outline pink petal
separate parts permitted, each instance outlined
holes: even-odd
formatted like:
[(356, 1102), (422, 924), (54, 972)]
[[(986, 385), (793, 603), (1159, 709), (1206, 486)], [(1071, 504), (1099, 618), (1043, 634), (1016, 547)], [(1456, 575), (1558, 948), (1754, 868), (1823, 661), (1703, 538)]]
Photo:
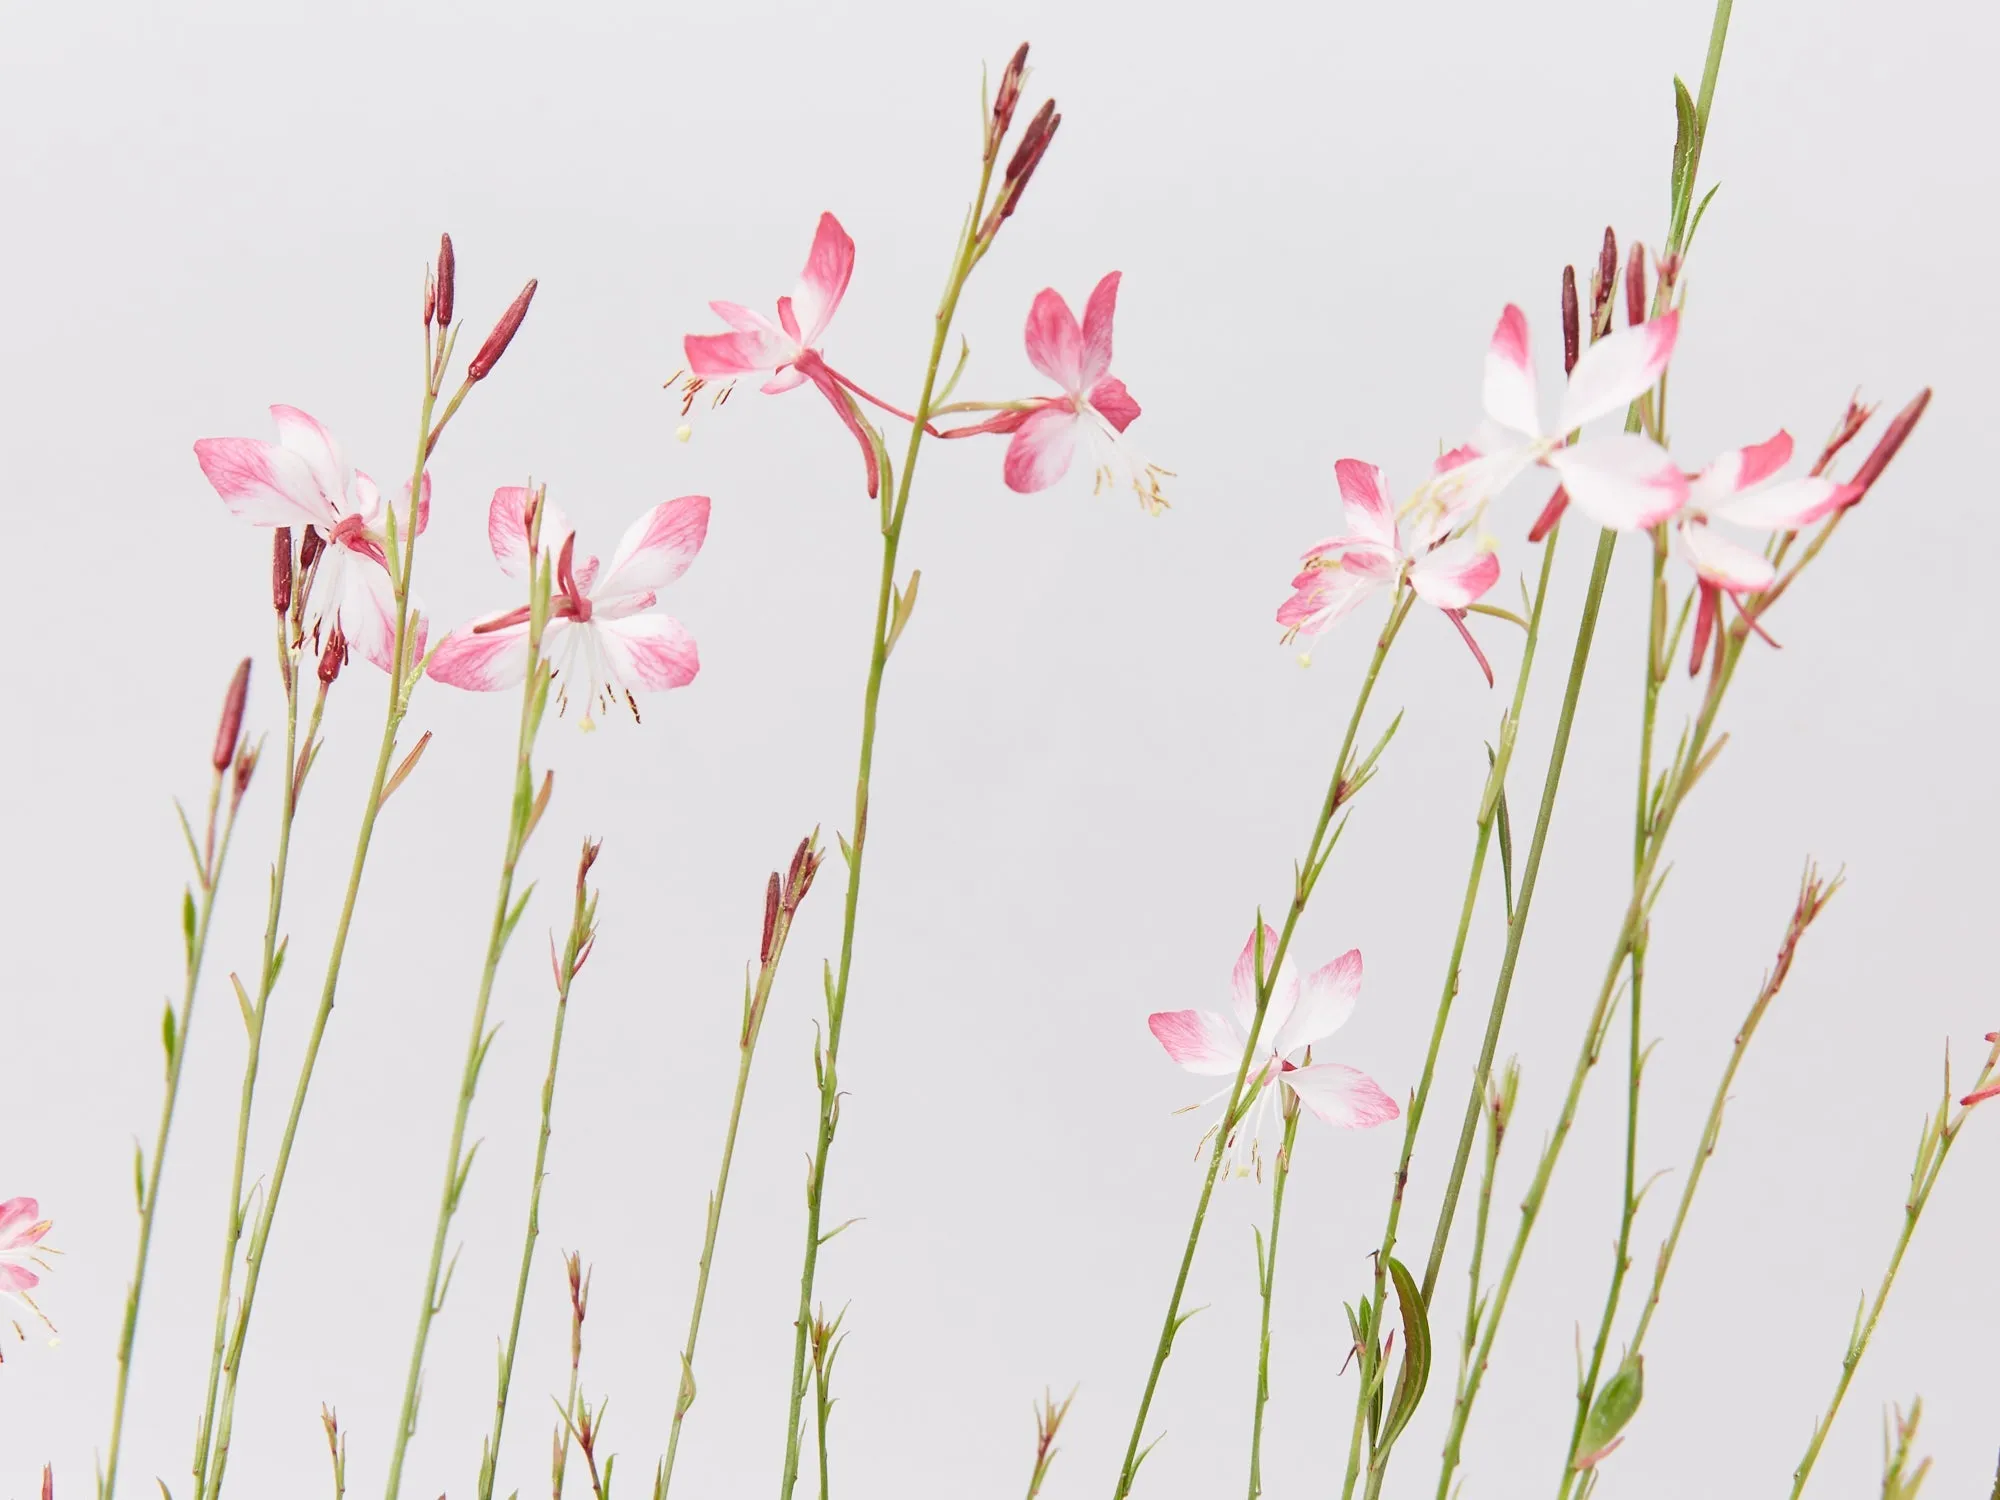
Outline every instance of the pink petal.
[[(416, 513), (416, 533), (421, 536), (427, 529), (430, 516), (432, 483), (429, 472), (427, 468), (423, 472)], [(403, 496), (405, 503), (403, 514), (408, 515), (409, 481), (405, 480), (403, 488)]]
[(332, 503), (339, 505), (347, 494), (353, 475), (353, 471), (338, 440), (314, 418), (299, 409), (284, 405), (273, 405), (269, 411), (278, 430), (280, 445), (305, 460), (321, 493)]
[(1276, 620), (1280, 625), (1304, 635), (1313, 636), (1323, 633), (1381, 587), (1382, 580), (1337, 569), (1311, 571), (1293, 582), (1296, 592), (1279, 607)]
[(1393, 1121), (1401, 1115), (1398, 1105), (1370, 1077), (1356, 1069), (1335, 1063), (1320, 1063), (1284, 1072), (1280, 1078), (1315, 1116), (1333, 1126), (1350, 1129), (1366, 1129)]
[[(489, 507), (488, 534), (492, 552), (503, 574), (509, 577), (524, 577), (527, 571), (528, 555), (525, 509), (529, 494), (528, 489), (520, 485), (496, 489)], [(551, 555), (559, 554), (565, 539), (571, 535), (573, 529), (561, 508), (544, 501), (540, 535), (541, 548)]]
[(608, 669), (624, 687), (647, 691), (661, 691), (687, 686), (699, 673), (699, 656), (695, 640), (678, 621), (662, 614), (645, 614), (592, 623)]
[(760, 394), (779, 394), (796, 388), (806, 382), (807, 376), (794, 365), (787, 365), (759, 387)]
[(708, 304), (711, 310), (734, 330), (744, 333), (777, 335), (780, 331), (769, 319), (753, 310), (731, 302), (716, 300)]
[(1504, 310), (1491, 339), (1484, 366), (1483, 405), (1488, 418), (1514, 433), (1536, 435), (1540, 433), (1536, 382), (1531, 359), (1528, 324), (1523, 312), (1511, 303)]
[(1434, 462), (1432, 468), (1433, 475), (1443, 474), (1472, 462), (1482, 456), (1480, 450), (1472, 444), (1468, 443), (1452, 449), (1440, 455)]
[(1424, 555), (1411, 568), (1408, 579), (1419, 598), (1436, 607), (1449, 610), (1461, 610), (1484, 595), (1498, 580), (1501, 570), (1497, 555), (1463, 538)]
[(691, 334), (684, 337), (684, 354), (692, 374), (706, 379), (735, 377), (748, 373), (773, 370), (798, 352), (781, 334), (734, 332), (726, 334), (704, 335)]
[(1115, 377), (1106, 376), (1092, 385), (1087, 398), (1089, 403), (1120, 434), (1142, 413), (1139, 404), (1132, 398), (1123, 382)]
[[(1246, 1037), (1256, 1021), (1257, 977), (1255, 966), (1257, 935), (1254, 929), (1232, 971), (1231, 988), (1233, 1014)], [(1289, 1015), (1298, 997), (1299, 984), (1295, 967), (1288, 956), (1279, 966), (1273, 979), (1262, 1030), (1265, 1049)], [(1266, 976), (1271, 976), (1271, 965), (1277, 954), (1278, 935), (1267, 923), (1262, 929)]]
[(332, 505), (323, 497), (305, 460), (286, 448), (253, 439), (227, 438), (198, 440), (193, 447), (202, 470), (232, 515), (256, 525), (279, 526), (317, 525), (328, 530), (336, 519)]
[(1679, 312), (1669, 312), (1646, 323), (1612, 333), (1584, 351), (1570, 377), (1559, 412), (1556, 433), (1567, 433), (1599, 417), (1624, 409), (1659, 380), (1667, 366), (1677, 340)]
[(1572, 502), (1601, 526), (1620, 531), (1649, 527), (1679, 511), (1687, 497), (1688, 480), (1665, 451), (1641, 434), (1620, 433), (1586, 440), (1551, 452), (1544, 461), (1559, 474)]
[(1759, 591), (1767, 588), (1776, 580), (1775, 568), (1762, 554), (1734, 541), (1705, 525), (1689, 519), (1679, 527), (1680, 538), (1697, 573), (1706, 582), (1733, 593)]
[[(427, 675), (444, 684), (471, 691), (492, 691), (519, 685), (525, 676), (528, 660), (528, 624), (524, 621), (483, 633), (474, 629), (477, 622), (454, 631), (440, 643), (428, 662)], [(568, 622), (550, 621), (551, 630)]]
[(1843, 504), (1849, 487), (1824, 477), (1804, 476), (1754, 486), (1709, 507), (1711, 515), (1734, 523), (1763, 530), (1796, 530), (1810, 525)]
[(1049, 404), (1034, 411), (1021, 424), (1010, 441), (1002, 466), (1005, 485), (1018, 493), (1033, 493), (1047, 488), (1061, 479), (1071, 463), (1078, 435), (1079, 415), (1066, 404)]
[(39, 1276), (25, 1266), (0, 1263), (0, 1294), (17, 1294), (31, 1290), (39, 1284)]
[[(801, 370), (825, 396), (841, 420), (860, 445), (863, 454), (866, 490), (870, 499), (876, 498), (879, 486), (879, 462), (874, 442), (858, 414), (853, 400), (840, 385), (824, 362), (814, 355), (801, 360)], [(768, 391), (775, 387), (774, 382), (764, 388)]]
[(1355, 948), (1303, 978), (1298, 1002), (1281, 1031), (1276, 1034), (1274, 1048), (1282, 1058), (1335, 1032), (1348, 1021), (1358, 1000), (1363, 974), (1362, 954)]
[(1233, 1074), (1242, 1064), (1245, 1039), (1226, 1018), (1214, 1013), (1184, 1010), (1155, 1013), (1148, 1017), (1149, 1028), (1175, 1062), (1193, 1073), (1208, 1075)]
[[(396, 627), (394, 585), (382, 563), (356, 549), (335, 545), (324, 554), (314, 594), (325, 589), (326, 606), (346, 636), (352, 653), (387, 671), (392, 670)], [(420, 630), (418, 652), (422, 650)]]
[(36, 1199), (29, 1197), (17, 1197), (0, 1203), (0, 1250), (18, 1250), (37, 1243), (49, 1226), (40, 1221), (39, 1205)]
[[(1122, 273), (1113, 271), (1100, 280), (1088, 300), (1082, 324), (1082, 351), (1079, 388), (1094, 387), (1107, 375), (1113, 355), (1113, 323), (1116, 301)], [(1126, 423), (1115, 423), (1122, 432)]]
[(808, 258), (792, 300), (792, 309), (801, 329), (798, 341), (802, 347), (814, 347), (841, 303), (853, 272), (855, 245), (831, 212), (822, 213)]
[(1764, 442), (1723, 454), (1710, 464), (1691, 484), (1691, 496), (1705, 508), (1773, 477), (1789, 463), (1793, 450), (1793, 442), (1788, 433), (1782, 430)]
[(1068, 393), (1080, 394), (1084, 388), (1082, 361), (1082, 334), (1074, 316), (1063, 298), (1051, 288), (1045, 288), (1035, 297), (1026, 323), (1025, 340), (1028, 358), (1037, 370)]
[(1380, 469), (1375, 465), (1344, 457), (1336, 462), (1335, 472), (1350, 533), (1393, 550), (1398, 546), (1397, 528), (1393, 510)]
[(608, 599), (663, 587), (683, 574), (699, 552), (705, 540), (711, 505), (707, 496), (685, 496), (658, 504), (635, 521), (622, 537), (601, 582), (593, 590), (593, 594)]

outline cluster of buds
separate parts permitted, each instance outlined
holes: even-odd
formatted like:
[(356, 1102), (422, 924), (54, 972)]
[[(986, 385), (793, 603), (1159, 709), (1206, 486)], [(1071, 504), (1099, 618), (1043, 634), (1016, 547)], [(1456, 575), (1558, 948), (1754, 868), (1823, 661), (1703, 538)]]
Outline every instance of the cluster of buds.
[(232, 816), (246, 794), (258, 761), (258, 750), (248, 742), (243, 730), (252, 661), (246, 657), (239, 664), (226, 691), (210, 761), (218, 779), (227, 773), (231, 776), (230, 809)]
[(825, 855), (815, 847), (814, 836), (801, 839), (783, 881), (775, 870), (768, 878), (759, 960), (763, 966), (772, 963), (781, 918), (787, 925), (794, 918), (816, 875)]
[[(991, 242), (1002, 224), (1014, 212), (1027, 185), (1062, 122), (1053, 98), (1046, 100), (1026, 126), (1006, 167), (994, 206), (978, 230), (977, 241), (983, 245)], [(1025, 79), (1028, 44), (1023, 43), (1009, 61), (993, 104), (987, 130), (985, 159), (989, 167), (995, 163), (1013, 118)]]

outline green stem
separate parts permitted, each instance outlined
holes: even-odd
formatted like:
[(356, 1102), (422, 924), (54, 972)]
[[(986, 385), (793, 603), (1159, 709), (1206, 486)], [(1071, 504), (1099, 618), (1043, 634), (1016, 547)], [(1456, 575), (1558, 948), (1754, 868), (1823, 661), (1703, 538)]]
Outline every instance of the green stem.
[(117, 1373), (107, 1457), (98, 1487), (101, 1500), (114, 1496), (134, 1344), (168, 1142), (175, 1115), (202, 965), (204, 961), (213, 911), (236, 817), (239, 799), (232, 796), (224, 821), (219, 844), (215, 840), (216, 819), (228, 768), (214, 771), (208, 802), (204, 865), (198, 872), (201, 893), (196, 921), (186, 951), (183, 1000), (175, 1019), (175, 1035), (169, 1052), (164, 1096), (151, 1166), (140, 1199), (140, 1233), (117, 1348)]
[(1294, 891), (1274, 952), (1258, 954), (1261, 963), (1254, 1019), (1214, 1142), (1118, 1480), (1113, 1500), (1126, 1500), (1144, 1456), (1140, 1449), (1147, 1414), (1182, 1318), (1179, 1310), (1213, 1192), (1232, 1132), (1248, 1103), (1243, 1096), (1275, 978), (1331, 847), (1329, 837), (1335, 814), (1358, 789), (1350, 784), (1350, 761), (1361, 722), (1386, 657), (1414, 601), (1415, 594), (1405, 587), (1394, 600), (1353, 706), (1305, 858), (1295, 869)]
[(1455, 1395), (1462, 1398), (1477, 1337), (1481, 1280), (1490, 1216), (1491, 1199), (1500, 1152), (1504, 1142), (1505, 1126), (1501, 1110), (1489, 1105), (1486, 1115), (1486, 1141), (1480, 1187), (1475, 1214), (1474, 1236), (1468, 1271), (1469, 1286), (1466, 1323), (1461, 1342), (1460, 1366)]
[(1259, 1271), (1261, 1311), (1257, 1371), (1254, 1399), (1248, 1492), (1248, 1500), (1258, 1500), (1263, 1492), (1261, 1472), (1261, 1443), (1265, 1407), (1269, 1396), (1268, 1366), (1270, 1347), (1270, 1330), (1277, 1255), (1284, 1203), (1299, 1115), (1294, 1099), (1288, 1099), (1282, 1146), (1275, 1161), (1269, 1238), (1261, 1248)]
[[(951, 278), (934, 320), (933, 337), (900, 479), (884, 475), (883, 550), (867, 680), (864, 693), (852, 836), (847, 852), (848, 876), (839, 962), (827, 994), (827, 1026), (819, 1069), (820, 1110), (807, 1193), (807, 1221), (795, 1334), (780, 1500), (792, 1500), (802, 1456), (801, 1414), (809, 1376), (807, 1352), (819, 1250), (827, 1163), (837, 1126), (839, 1102), (838, 1057), (853, 958), (868, 822), (872, 767), (882, 681), (890, 650), (896, 595), (895, 568), (925, 426), (931, 416), (940, 368), (960, 295), (979, 254), (977, 228), (983, 216), (993, 168), (990, 159), (983, 164), (976, 200), (960, 237)], [(897, 484), (893, 506), (887, 503), (887, 485)]]
[[(207, 1478), (209, 1441), (213, 1432), (217, 1397), (227, 1339), (236, 1254), (245, 1226), (243, 1191), (253, 1101), (260, 1064), (265, 1015), (280, 965), (278, 942), (292, 833), (301, 781), (299, 774), (300, 754), (297, 739), (299, 654), (291, 646), (287, 620), (281, 615), (277, 624), (280, 665), (286, 685), (285, 767), (286, 784), (282, 794), (276, 855), (272, 874), (256, 1001), (249, 1019), (247, 1052), (241, 1091), (210, 1363), (192, 1470), (195, 1496), (202, 1494)], [(317, 693), (305, 740), (308, 754), (317, 736), (327, 693), (323, 683)]]
[(465, 1152), (465, 1135), (472, 1103), (491, 1038), (485, 1025), (497, 969), (520, 912), (515, 906), (513, 887), (517, 864), (539, 814), (531, 757), (548, 696), (551, 673), (540, 652), (551, 592), (551, 562), (544, 553), (532, 577), (527, 652), (529, 668), (525, 678), (517, 736), (508, 833), (461, 1076), (422, 1301), (419, 1309), (385, 1490), (386, 1500), (397, 1500), (408, 1447), (416, 1426), (428, 1332), (443, 1300), (440, 1284), (448, 1291), (444, 1257), (450, 1228), (473, 1161)]

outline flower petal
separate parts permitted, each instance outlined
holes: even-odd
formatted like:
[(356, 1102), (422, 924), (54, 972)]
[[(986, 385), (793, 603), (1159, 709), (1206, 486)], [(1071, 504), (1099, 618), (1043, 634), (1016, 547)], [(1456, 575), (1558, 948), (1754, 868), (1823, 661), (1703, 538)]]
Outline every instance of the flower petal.
[(1123, 382), (1116, 377), (1106, 376), (1091, 385), (1087, 398), (1089, 404), (1120, 434), (1141, 414), (1141, 407), (1131, 396)]
[(1304, 978), (1296, 1006), (1274, 1039), (1274, 1048), (1282, 1058), (1337, 1031), (1349, 1019), (1358, 1000), (1363, 974), (1362, 954), (1354, 948)]
[(703, 335), (691, 334), (684, 337), (684, 354), (692, 374), (705, 379), (734, 377), (754, 372), (770, 371), (797, 355), (798, 349), (780, 333), (773, 331)]
[[(363, 657), (386, 672), (392, 670), (396, 628), (394, 585), (383, 563), (355, 549), (334, 544), (323, 554), (314, 588), (315, 596), (324, 600), (318, 612), (323, 619), (330, 612), (348, 640), (351, 653)], [(423, 628), (420, 622), (416, 639), (418, 654), (422, 652)], [(413, 599), (410, 606), (413, 615), (421, 613)]]
[(1148, 1017), (1149, 1028), (1175, 1062), (1191, 1072), (1207, 1075), (1233, 1074), (1241, 1065), (1245, 1039), (1229, 1019), (1215, 1013), (1184, 1010), (1155, 1013)]
[(1690, 484), (1691, 500), (1705, 509), (1774, 476), (1789, 463), (1793, 450), (1793, 440), (1783, 429), (1765, 442), (1722, 454), (1698, 475)]
[(593, 596), (607, 599), (657, 589), (680, 577), (700, 551), (705, 539), (711, 505), (707, 496), (690, 495), (660, 503), (641, 516), (624, 532), (605, 574), (592, 590)]
[(38, 1200), (30, 1197), (17, 1197), (0, 1203), (0, 1250), (21, 1250), (36, 1243), (48, 1229), (47, 1223), (40, 1220)]
[[(489, 631), (477, 631), (477, 621), (451, 632), (431, 655), (426, 671), (431, 678), (451, 686), (472, 691), (492, 691), (520, 685), (528, 664), (528, 623), (524, 621)], [(550, 620), (545, 637), (569, 623), (564, 620)], [(487, 618), (504, 618), (504, 614)]]
[(1413, 564), (1408, 575), (1412, 588), (1423, 601), (1441, 609), (1463, 609), (1484, 595), (1499, 579), (1501, 568), (1496, 554), (1468, 539), (1461, 539), (1426, 554)]
[(232, 514), (254, 525), (277, 526), (316, 525), (329, 530), (335, 521), (333, 508), (322, 495), (305, 460), (288, 449), (252, 438), (199, 439), (193, 449), (203, 472)]
[(1279, 624), (1302, 635), (1316, 636), (1330, 628), (1383, 585), (1384, 580), (1339, 569), (1313, 569), (1301, 574), (1294, 582), (1295, 593), (1280, 606), (1276, 618)]
[[(509, 577), (524, 577), (527, 571), (528, 553), (525, 509), (530, 492), (525, 486), (509, 486), (496, 489), (489, 507), (488, 536), (493, 555), (503, 574)], [(544, 500), (539, 543), (542, 549), (552, 555), (558, 555), (564, 542), (574, 530), (562, 509)]]
[[(1298, 980), (1295, 967), (1287, 957), (1272, 976), (1271, 965), (1277, 954), (1278, 936), (1268, 923), (1262, 926), (1265, 973), (1272, 981), (1262, 1034), (1267, 1047), (1270, 1039), (1289, 1015), (1298, 995)], [(1255, 966), (1258, 937), (1254, 929), (1232, 971), (1231, 988), (1233, 1015), (1246, 1038), (1256, 1021), (1258, 978)]]
[(340, 506), (348, 492), (353, 476), (353, 471), (338, 440), (314, 418), (299, 409), (284, 405), (272, 405), (270, 413), (278, 430), (280, 446), (297, 454), (305, 461), (321, 493), (335, 506)]
[(1596, 418), (1625, 408), (1658, 381), (1666, 368), (1677, 340), (1679, 314), (1675, 310), (1638, 326), (1616, 331), (1589, 347), (1579, 359), (1564, 393), (1555, 430), (1560, 435), (1581, 427)]
[[(1082, 349), (1079, 388), (1094, 387), (1107, 375), (1113, 356), (1113, 319), (1122, 272), (1114, 271), (1102, 278), (1093, 291), (1087, 303), (1082, 323)], [(1117, 423), (1121, 431), (1126, 423)]]
[(1350, 457), (1336, 461), (1335, 472), (1350, 533), (1394, 551), (1398, 548), (1397, 525), (1382, 474), (1377, 466)]
[(1080, 394), (1084, 391), (1082, 333), (1066, 301), (1053, 288), (1045, 288), (1034, 299), (1024, 330), (1027, 356), (1037, 370), (1069, 394)]
[(1396, 1120), (1401, 1113), (1397, 1103), (1360, 1070), (1336, 1063), (1322, 1063), (1283, 1072), (1281, 1079), (1313, 1114), (1330, 1125), (1350, 1129), (1367, 1129)]
[(745, 333), (778, 335), (780, 331), (772, 321), (756, 311), (731, 302), (715, 300), (708, 304), (711, 310), (734, 330)]
[(1760, 591), (1769, 587), (1776, 579), (1776, 569), (1762, 554), (1723, 535), (1706, 525), (1690, 519), (1678, 528), (1681, 541), (1698, 575), (1707, 582), (1732, 593)]
[(1544, 461), (1559, 474), (1572, 502), (1600, 525), (1618, 531), (1646, 528), (1677, 512), (1687, 498), (1688, 480), (1665, 451), (1642, 434), (1620, 433), (1589, 439), (1551, 452)]
[(39, 1284), (40, 1276), (23, 1265), (0, 1263), (0, 1294), (17, 1294), (31, 1290)]
[(1796, 530), (1810, 525), (1844, 503), (1850, 487), (1825, 477), (1803, 476), (1754, 486), (1709, 507), (1711, 515), (1734, 523), (1763, 530)]
[(854, 244), (832, 212), (823, 212), (818, 223), (815, 238), (792, 301), (792, 309), (801, 329), (799, 344), (805, 347), (815, 346), (842, 301), (852, 275), (855, 256)]
[(1532, 363), (1527, 320), (1519, 307), (1508, 303), (1501, 316), (1490, 341), (1484, 365), (1483, 406), (1488, 418), (1512, 432), (1533, 436), (1539, 434), (1538, 395)]
[(693, 681), (699, 672), (699, 656), (695, 639), (678, 621), (662, 614), (644, 614), (593, 622), (589, 629), (594, 631), (607, 668), (624, 688), (648, 691), (662, 691), (682, 687)]
[(1022, 422), (1011, 439), (1002, 465), (1005, 484), (1017, 493), (1033, 493), (1047, 488), (1062, 478), (1071, 463), (1078, 437), (1079, 415), (1066, 404), (1054, 403), (1038, 408)]

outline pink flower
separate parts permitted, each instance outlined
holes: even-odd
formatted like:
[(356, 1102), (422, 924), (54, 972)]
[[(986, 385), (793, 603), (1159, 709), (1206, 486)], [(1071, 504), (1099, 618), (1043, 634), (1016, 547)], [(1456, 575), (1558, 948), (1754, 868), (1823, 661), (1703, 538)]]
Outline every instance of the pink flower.
[(1485, 660), (1462, 623), (1465, 609), (1490, 589), (1501, 574), (1498, 559), (1486, 545), (1462, 538), (1428, 549), (1406, 547), (1379, 467), (1354, 459), (1341, 459), (1334, 466), (1348, 525), (1347, 533), (1319, 542), (1303, 555), (1303, 569), (1293, 580), (1294, 593), (1278, 610), (1277, 621), (1286, 628), (1286, 639), (1321, 634), (1368, 597), (1385, 588), (1396, 588), (1405, 578), (1419, 598), (1447, 613), (1485, 668)]
[[(372, 478), (350, 466), (340, 442), (310, 415), (286, 405), (269, 408), (280, 435), (277, 444), (246, 438), (202, 439), (194, 445), (198, 462), (230, 513), (257, 526), (312, 527), (326, 545), (316, 565), (308, 623), (316, 640), (323, 626), (338, 625), (351, 646), (384, 671), (392, 666), (396, 620), (394, 589), (386, 567), (386, 507)], [(416, 530), (420, 535), (429, 523), (430, 481), (426, 471), (417, 505)], [(413, 659), (421, 658), (427, 627), (412, 599), (416, 633)], [(407, 483), (398, 522), (400, 536), (408, 539)]]
[[(583, 704), (582, 728), (595, 728), (591, 714), (622, 699), (638, 720), (635, 691), (660, 691), (686, 686), (700, 671), (696, 642), (680, 623), (663, 614), (642, 614), (656, 603), (658, 590), (682, 575), (703, 546), (711, 507), (708, 497), (696, 495), (663, 502), (649, 510), (625, 531), (607, 569), (600, 570), (596, 557), (575, 558), (575, 535), (562, 511), (545, 502), (539, 539), (544, 553), (555, 554), (555, 588), (541, 646), (552, 667), (564, 710), (573, 695)], [(439, 681), (468, 690), (489, 691), (520, 684), (528, 666), (528, 608), (524, 606), (491, 615), (453, 631), (432, 653), (427, 672)], [(489, 512), (489, 541), (503, 574), (516, 578), (528, 577), (527, 489), (507, 486), (496, 491)]]
[(909, 414), (882, 403), (826, 364), (817, 346), (847, 291), (855, 260), (855, 245), (833, 214), (822, 213), (809, 255), (793, 295), (777, 299), (777, 322), (745, 307), (725, 301), (712, 301), (709, 308), (735, 331), (724, 334), (684, 336), (684, 351), (691, 373), (700, 380), (731, 379), (759, 373), (770, 376), (759, 389), (770, 395), (785, 392), (811, 381), (825, 396), (862, 447), (870, 498), (879, 492), (879, 469), (874, 442), (861, 420), (853, 396), (859, 396), (909, 421)]
[(17, 1197), (0, 1203), (0, 1302), (11, 1302), (25, 1309), (53, 1332), (53, 1327), (28, 1295), (39, 1283), (40, 1277), (32, 1267), (48, 1268), (38, 1246), (51, 1227), (51, 1222), (40, 1218), (38, 1201), (32, 1198)]
[(1121, 380), (1109, 374), (1113, 348), (1113, 321), (1121, 273), (1114, 271), (1102, 278), (1090, 296), (1081, 326), (1064, 299), (1054, 289), (1041, 290), (1032, 304), (1025, 328), (1026, 354), (1036, 369), (1059, 386), (1061, 393), (1021, 402), (985, 421), (941, 434), (956, 439), (986, 433), (1013, 434), (1002, 465), (1005, 484), (1018, 493), (1033, 493), (1054, 485), (1068, 471), (1080, 442), (1088, 448), (1098, 489), (1130, 486), (1147, 512), (1157, 515), (1168, 506), (1158, 481), (1168, 472), (1137, 457), (1123, 434), (1141, 410)]
[[(1370, 1128), (1399, 1118), (1399, 1106), (1370, 1077), (1353, 1068), (1331, 1062), (1296, 1064), (1291, 1056), (1337, 1031), (1350, 1018), (1359, 997), (1363, 957), (1352, 949), (1301, 981), (1289, 957), (1277, 967), (1248, 1080), (1259, 1095), (1232, 1136), (1228, 1148), (1233, 1169), (1246, 1172), (1255, 1155), (1258, 1126), (1269, 1117), (1273, 1083), (1289, 1089), (1310, 1111), (1329, 1124), (1348, 1129)], [(1231, 1014), (1189, 1010), (1151, 1014), (1148, 1026), (1172, 1058), (1192, 1073), (1234, 1078), (1257, 1020), (1257, 935), (1253, 933), (1233, 969)], [(1266, 976), (1279, 939), (1268, 924), (1262, 928)]]
[(1691, 481), (1686, 502), (1675, 522), (1678, 539), (1704, 585), (1738, 594), (1763, 590), (1775, 582), (1775, 569), (1765, 556), (1713, 529), (1710, 522), (1719, 521), (1762, 531), (1780, 532), (1800, 529), (1838, 509), (1847, 499), (1852, 487), (1820, 476), (1781, 477), (1793, 454), (1793, 439), (1783, 429), (1765, 442), (1723, 454)]
[(1485, 418), (1471, 444), (1447, 456), (1417, 501), (1424, 536), (1434, 536), (1456, 525), (1460, 517), (1500, 492), (1528, 467), (1542, 465), (1556, 473), (1568, 498), (1600, 525), (1615, 530), (1641, 529), (1675, 514), (1687, 497), (1688, 481), (1664, 450), (1642, 434), (1620, 433), (1564, 442), (1567, 434), (1609, 414), (1622, 411), (1658, 381), (1667, 367), (1679, 333), (1677, 311), (1608, 335), (1583, 352), (1569, 378), (1553, 425), (1542, 427), (1526, 315), (1510, 303), (1496, 326), (1486, 357), (1483, 390)]

